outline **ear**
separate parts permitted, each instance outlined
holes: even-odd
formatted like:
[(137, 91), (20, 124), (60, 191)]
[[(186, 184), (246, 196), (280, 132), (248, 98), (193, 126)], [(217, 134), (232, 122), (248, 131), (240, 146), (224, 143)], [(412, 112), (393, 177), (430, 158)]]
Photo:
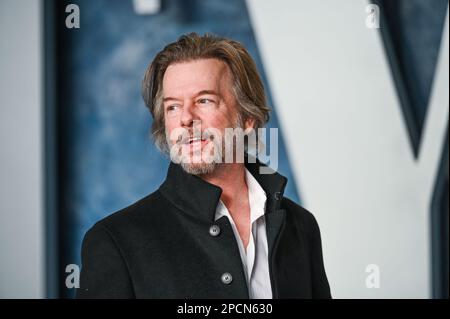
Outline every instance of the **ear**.
[(252, 118), (250, 118), (246, 120), (244, 124), (244, 130), (247, 134), (251, 129), (254, 129), (255, 125), (255, 120)]

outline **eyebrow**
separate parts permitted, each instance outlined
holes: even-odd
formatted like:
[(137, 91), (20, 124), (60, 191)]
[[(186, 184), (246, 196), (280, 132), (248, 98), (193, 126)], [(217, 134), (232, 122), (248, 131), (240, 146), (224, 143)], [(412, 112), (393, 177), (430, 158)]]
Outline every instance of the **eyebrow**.
[[(212, 95), (221, 96), (219, 93), (213, 90), (203, 90), (198, 92), (197, 92), (195, 96), (205, 95), (208, 94)], [(163, 97), (163, 102), (172, 101), (178, 101), (179, 99), (172, 97), (165, 97), (164, 99)]]
[(196, 96), (209, 94), (210, 95), (215, 95), (219, 96), (221, 95), (217, 92), (213, 90), (203, 90), (199, 92), (196, 95)]

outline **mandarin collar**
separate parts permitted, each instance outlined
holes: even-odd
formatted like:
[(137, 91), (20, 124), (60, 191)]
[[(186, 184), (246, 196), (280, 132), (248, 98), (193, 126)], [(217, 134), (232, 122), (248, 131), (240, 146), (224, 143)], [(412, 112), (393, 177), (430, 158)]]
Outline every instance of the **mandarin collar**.
[[(192, 217), (201, 219), (209, 223), (214, 223), (216, 209), (220, 199), (222, 192), (221, 188), (206, 181), (195, 175), (190, 174), (184, 171), (181, 165), (171, 162), (169, 166), (166, 179), (159, 189), (163, 195), (174, 205), (181, 210), (191, 215)], [(245, 166), (264, 190), (267, 196), (266, 209), (266, 214), (276, 212), (280, 207), (282, 196), (288, 179), (275, 171), (271, 174), (260, 174), (260, 167), (268, 167), (256, 159), (246, 156), (245, 159)]]

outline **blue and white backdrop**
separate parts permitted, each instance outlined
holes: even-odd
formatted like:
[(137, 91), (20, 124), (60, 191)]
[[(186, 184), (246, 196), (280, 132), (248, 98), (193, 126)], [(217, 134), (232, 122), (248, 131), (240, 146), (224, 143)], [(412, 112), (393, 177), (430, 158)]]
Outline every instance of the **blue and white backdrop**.
[[(43, 163), (32, 168), (33, 183), (25, 175), (11, 187), (9, 178), (1, 183), (1, 234), (0, 253), (4, 267), (0, 272), (0, 297), (42, 297), (71, 296), (74, 292), (66, 286), (66, 264), (80, 265), (80, 247), (84, 234), (96, 221), (152, 192), (164, 180), (168, 161), (153, 146), (149, 137), (151, 119), (140, 96), (140, 83), (147, 64), (163, 46), (187, 32), (210, 32), (238, 40), (246, 46), (256, 61), (263, 78), (273, 112), (268, 126), (279, 128), (279, 160), (277, 169), (289, 179), (286, 195), (314, 213), (321, 228), (326, 270), (334, 298), (419, 298), (448, 297), (448, 138), (449, 86), (448, 0), (400, 0), (396, 1), (336, 0), (227, 0), (132, 0), (22, 1), (2, 0), (0, 9), (0, 33), (8, 39), (34, 40), (39, 49), (27, 50), (25, 56), (13, 54), (21, 45), (5, 50), (0, 62), (5, 69), (12, 62), (32, 61), (33, 78), (26, 77), (38, 98), (30, 103), (10, 89), (24, 84), (15, 78), (29, 74), (30, 68), (12, 69), (1, 75), (1, 91), (7, 102), (1, 109), (1, 125), (24, 116), (15, 106), (22, 105), (35, 111), (28, 118), (27, 133), (14, 126), (1, 132), (2, 151), (1, 172), (7, 176), (41, 159)], [(32, 243), (22, 243), (22, 250), (34, 251), (18, 273), (17, 263), (27, 260), (11, 247), (26, 230)], [(68, 3), (77, 4), (80, 14), (80, 28), (68, 29), (65, 24)], [(25, 149), (29, 144), (39, 146), (11, 169), (5, 162), (12, 163), (18, 143)], [(10, 141), (11, 131), (20, 134), (36, 134), (41, 137), (33, 141), (23, 138), (15, 144)], [(33, 205), (13, 205), (22, 196), (32, 196)], [(26, 33), (17, 26), (27, 22), (35, 31)], [(26, 221), (17, 221), (18, 216), (25, 216)]]

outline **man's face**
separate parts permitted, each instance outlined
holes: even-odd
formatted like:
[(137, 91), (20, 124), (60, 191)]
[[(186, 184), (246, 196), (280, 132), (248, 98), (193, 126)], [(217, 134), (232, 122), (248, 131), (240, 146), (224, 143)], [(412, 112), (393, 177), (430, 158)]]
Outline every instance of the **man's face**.
[[(229, 67), (222, 61), (215, 59), (203, 59), (188, 62), (173, 64), (168, 67), (163, 78), (163, 97), (165, 128), (169, 149), (176, 145), (182, 154), (181, 164), (188, 173), (195, 174), (211, 173), (217, 164), (213, 161), (205, 159), (214, 152), (218, 152), (214, 147), (214, 141), (207, 137), (208, 129), (212, 128), (221, 134), (222, 142), (225, 132), (225, 128), (233, 128), (240, 125), (237, 114), (237, 103), (232, 90), (232, 77)], [(188, 133), (181, 136), (180, 132)], [(214, 139), (218, 140), (216, 135)]]

